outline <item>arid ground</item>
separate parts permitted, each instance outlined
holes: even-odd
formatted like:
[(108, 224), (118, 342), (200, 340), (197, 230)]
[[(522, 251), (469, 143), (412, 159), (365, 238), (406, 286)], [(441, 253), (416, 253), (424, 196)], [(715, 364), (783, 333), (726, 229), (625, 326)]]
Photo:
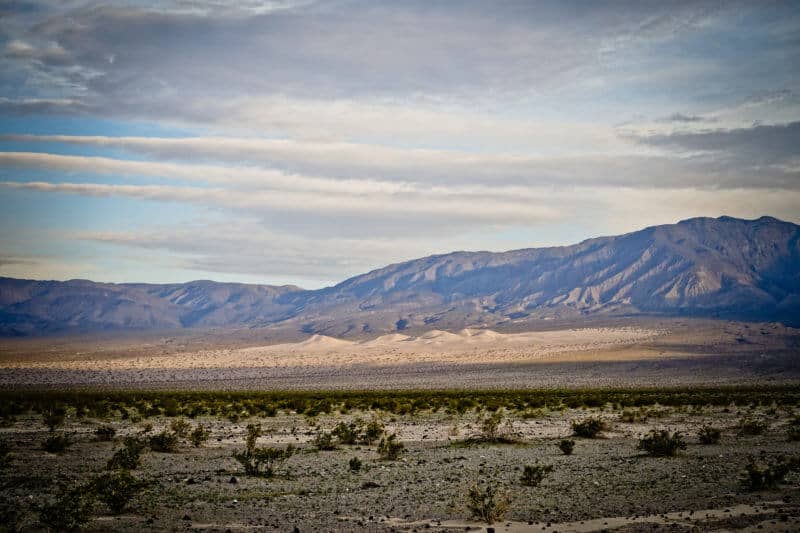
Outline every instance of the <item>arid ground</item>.
[[(295, 531), (490, 531), (635, 531), (666, 529), (673, 531), (796, 531), (800, 526), (800, 475), (794, 467), (776, 484), (755, 488), (743, 482), (749, 462), (761, 468), (797, 457), (795, 407), (778, 402), (774, 405), (672, 406), (571, 408), (499, 409), (498, 442), (481, 441), (489, 411), (439, 409), (400, 414), (379, 410), (350, 410), (308, 415), (279, 410), (272, 416), (197, 416), (180, 433), (189, 435), (200, 423), (211, 433), (197, 448), (180, 436), (171, 454), (145, 449), (132, 475), (140, 487), (116, 514), (98, 497), (85, 528), (91, 531)], [(28, 531), (42, 530), (41, 507), (57, 505), (60, 489), (77, 488), (87, 495), (92, 482), (107, 471), (109, 459), (129, 436), (145, 442), (160, 433), (173, 434), (177, 418), (158, 415), (143, 418), (132, 408), (123, 417), (115, 409), (103, 417), (80, 416), (68, 407), (65, 421), (51, 432), (44, 426), (42, 415), (32, 412), (19, 415), (0, 432), (11, 453), (0, 475), (5, 526)], [(357, 418), (380, 423), (385, 434), (396, 434), (404, 448), (394, 460), (380, 457), (377, 444), (343, 444), (334, 436), (330, 450), (319, 450), (319, 437)], [(263, 435), (256, 440), (257, 447), (284, 449), (291, 444), (298, 452), (276, 466), (272, 477), (247, 476), (233, 454), (244, 450), (248, 424), (260, 424)], [(652, 457), (637, 449), (639, 440), (654, 428), (680, 432), (687, 446), (672, 457)], [(469, 509), (469, 490), (476, 486), (482, 491), (491, 486), (507, 509), (493, 526), (477, 519)], [(602, 420), (606, 428), (595, 438), (572, 437), (572, 423), (591, 418)], [(42, 443), (51, 435), (68, 435), (73, 444), (57, 454), (42, 450)], [(521, 481), (525, 465), (551, 467), (535, 487)], [(706, 424), (722, 431), (718, 443), (701, 445), (698, 434)], [(573, 455), (564, 455), (557, 444), (566, 437), (575, 441)], [(117, 433), (108, 441), (98, 440), (97, 429), (111, 426)], [(358, 470), (350, 465), (355, 457), (361, 462)]]
[(81, 386), (213, 389), (363, 389), (367, 383), (370, 388), (449, 388), (643, 386), (695, 384), (790, 382), (800, 379), (800, 331), (775, 323), (748, 323), (708, 320), (638, 320), (627, 322), (618, 321), (578, 328), (561, 323), (539, 331), (500, 331), (469, 329), (453, 333), (435, 330), (388, 334), (351, 341), (318, 336), (286, 340), (268, 330), (174, 333), (145, 338), (96, 337), (20, 340), (7, 340), (0, 343), (0, 388)]

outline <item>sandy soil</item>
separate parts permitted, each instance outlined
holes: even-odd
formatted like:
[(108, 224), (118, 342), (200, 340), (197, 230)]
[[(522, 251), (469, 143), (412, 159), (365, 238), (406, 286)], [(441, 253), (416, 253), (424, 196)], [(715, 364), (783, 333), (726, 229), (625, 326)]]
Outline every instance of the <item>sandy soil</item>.
[[(311, 419), (284, 412), (273, 418), (229, 421), (212, 417), (193, 420), (211, 429), (211, 439), (198, 449), (183, 441), (177, 454), (146, 452), (142, 466), (132, 473), (149, 484), (122, 515), (113, 516), (100, 504), (88, 531), (173, 531), (177, 530), (244, 531), (352, 531), (486, 531), (492, 526), (496, 532), (566, 531), (647, 531), (664, 526), (676, 531), (796, 531), (800, 526), (800, 475), (792, 472), (778, 488), (757, 492), (745, 492), (738, 483), (748, 458), (755, 455), (764, 461), (783, 455), (797, 456), (800, 444), (786, 439), (786, 426), (794, 414), (788, 410), (763, 408), (660, 408), (650, 410), (647, 420), (627, 424), (616, 410), (588, 410), (540, 411), (527, 418), (514, 415), (502, 427), (505, 434), (521, 441), (515, 445), (457, 445), (478, 431), (480, 415), (432, 413), (398, 416), (376, 413), (332, 414)], [(64, 430), (77, 442), (61, 455), (48, 454), (39, 448), (47, 433), (39, 417), (25, 416), (0, 433), (12, 446), (11, 464), (0, 471), (0, 499), (20, 511), (18, 526), (27, 531), (37, 531), (35, 505), (49, 501), (59, 482), (74, 486), (100, 473), (123, 436), (142, 432), (143, 424), (120, 420), (69, 420)], [(319, 430), (330, 430), (337, 422), (357, 416), (382, 419), (388, 432), (396, 432), (407, 449), (398, 461), (380, 461), (374, 446), (341, 446), (335, 451), (316, 452), (310, 442)], [(230, 455), (243, 447), (246, 423), (259, 422), (266, 431), (258, 445), (284, 446), (291, 443), (302, 450), (279, 468), (273, 479), (246, 477)], [(495, 485), (510, 504), (504, 520), (491, 526), (470, 519), (466, 495), (475, 483)], [(675, 458), (650, 458), (635, 450), (639, 438), (652, 428), (681, 431), (689, 446)], [(601, 439), (577, 439), (574, 456), (563, 456), (555, 444), (571, 433), (570, 421), (599, 415), (611, 426)], [(537, 463), (554, 467), (538, 487), (523, 486), (519, 480), (523, 466)], [(770, 427), (762, 435), (740, 436), (736, 426), (745, 415), (767, 421)], [(701, 426), (710, 423), (723, 430), (722, 440), (716, 445), (699, 445), (696, 434)], [(94, 428), (110, 422), (117, 430), (117, 442), (97, 442), (93, 437)], [(151, 434), (169, 426), (169, 419), (154, 418)], [(348, 462), (356, 456), (364, 463), (360, 472), (349, 471)]]

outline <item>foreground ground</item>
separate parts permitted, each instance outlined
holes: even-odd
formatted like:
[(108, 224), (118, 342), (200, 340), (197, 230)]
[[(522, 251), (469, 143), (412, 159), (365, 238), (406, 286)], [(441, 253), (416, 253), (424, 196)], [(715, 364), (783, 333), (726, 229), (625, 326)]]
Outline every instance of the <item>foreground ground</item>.
[[(102, 502), (95, 505), (87, 530), (346, 531), (478, 531), (493, 527), (495, 531), (642, 531), (668, 527), (671, 531), (752, 530), (797, 531), (800, 527), (800, 473), (789, 472), (781, 484), (754, 491), (746, 490), (740, 481), (751, 458), (761, 466), (800, 454), (800, 444), (788, 437), (796, 422), (798, 390), (791, 388), (744, 391), (609, 392), (475, 395), (453, 392), (431, 399), (424, 395), (319, 397), (176, 396), (121, 395), (104, 400), (102, 395), (6, 396), (1, 438), (11, 446), (10, 460), (0, 472), (0, 491), (6, 528), (42, 530), (37, 509), (53, 502), (59, 487), (79, 487), (104, 472), (108, 460), (126, 437), (134, 435), (143, 441), (165, 430), (170, 434), (181, 414), (190, 414), (188, 432), (200, 424), (211, 431), (208, 439), (197, 448), (181, 437), (174, 453), (144, 451), (141, 465), (131, 473), (146, 485), (120, 514), (114, 516)], [(340, 423), (358, 419), (383, 423), (386, 434), (396, 433), (405, 448), (396, 460), (382, 460), (374, 444), (348, 445), (333, 440), (334, 450), (320, 451), (313, 441)], [(259, 447), (297, 446), (300, 451), (279, 465), (272, 478), (247, 476), (232, 455), (244, 449), (247, 424), (260, 424), (264, 434), (256, 441)], [(467, 493), (474, 487), (493, 486), (509, 508), (503, 519), (491, 526), (471, 519)], [(650, 457), (637, 450), (638, 440), (653, 428), (681, 432), (688, 446), (674, 457)], [(597, 438), (575, 438), (574, 455), (563, 455), (557, 444), (572, 433), (572, 421), (600, 417), (608, 428)], [(538, 486), (525, 486), (520, 479), (525, 465), (553, 466)], [(498, 408), (498, 438), (513, 443), (481, 442), (490, 408)], [(42, 451), (42, 441), (52, 435), (68, 434), (74, 443), (59, 454)], [(718, 444), (700, 445), (697, 434), (704, 424), (722, 429)], [(96, 429), (110, 425), (117, 431), (112, 441), (97, 440)], [(52, 433), (43, 424), (43, 415), (57, 415)], [(363, 462), (359, 471), (349, 467), (353, 457)], [(669, 405), (652, 404), (654, 397)], [(623, 407), (620, 403), (649, 405)]]

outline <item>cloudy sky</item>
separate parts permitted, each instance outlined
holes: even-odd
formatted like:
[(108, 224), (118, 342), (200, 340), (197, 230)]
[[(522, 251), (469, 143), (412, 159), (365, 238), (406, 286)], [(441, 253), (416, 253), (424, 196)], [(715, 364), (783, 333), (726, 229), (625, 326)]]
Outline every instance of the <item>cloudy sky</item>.
[(796, 2), (523, 2), (245, 0), (196, 0), (107, 2), (10, 0), (0, 3), (0, 275), (26, 278), (164, 282), (211, 279), (319, 287), (391, 262), (455, 250), (498, 250), (573, 243), (594, 236), (619, 233), (696, 216), (772, 216), (800, 223), (800, 4)]

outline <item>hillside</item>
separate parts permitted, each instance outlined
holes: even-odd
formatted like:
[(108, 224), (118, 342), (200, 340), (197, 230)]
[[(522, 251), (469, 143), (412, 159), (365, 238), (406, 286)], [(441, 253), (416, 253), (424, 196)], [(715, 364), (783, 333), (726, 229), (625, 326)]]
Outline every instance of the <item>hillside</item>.
[(92, 283), (87, 281), (50, 282), (0, 279), (0, 331), (9, 336), (65, 331), (278, 325), (303, 332), (343, 336), (391, 332), (419, 327), (455, 330), (470, 326), (492, 326), (513, 320), (575, 319), (589, 315), (627, 316), (636, 315), (671, 315), (776, 320), (797, 324), (800, 313), (800, 226), (765, 216), (753, 221), (723, 217), (690, 219), (673, 225), (655, 226), (624, 235), (591, 239), (572, 246), (518, 250), (500, 253), (480, 252), (455, 252), (394, 264), (347, 280), (335, 286), (310, 292), (294, 287), (213, 283), (205, 281), (166, 285)]

